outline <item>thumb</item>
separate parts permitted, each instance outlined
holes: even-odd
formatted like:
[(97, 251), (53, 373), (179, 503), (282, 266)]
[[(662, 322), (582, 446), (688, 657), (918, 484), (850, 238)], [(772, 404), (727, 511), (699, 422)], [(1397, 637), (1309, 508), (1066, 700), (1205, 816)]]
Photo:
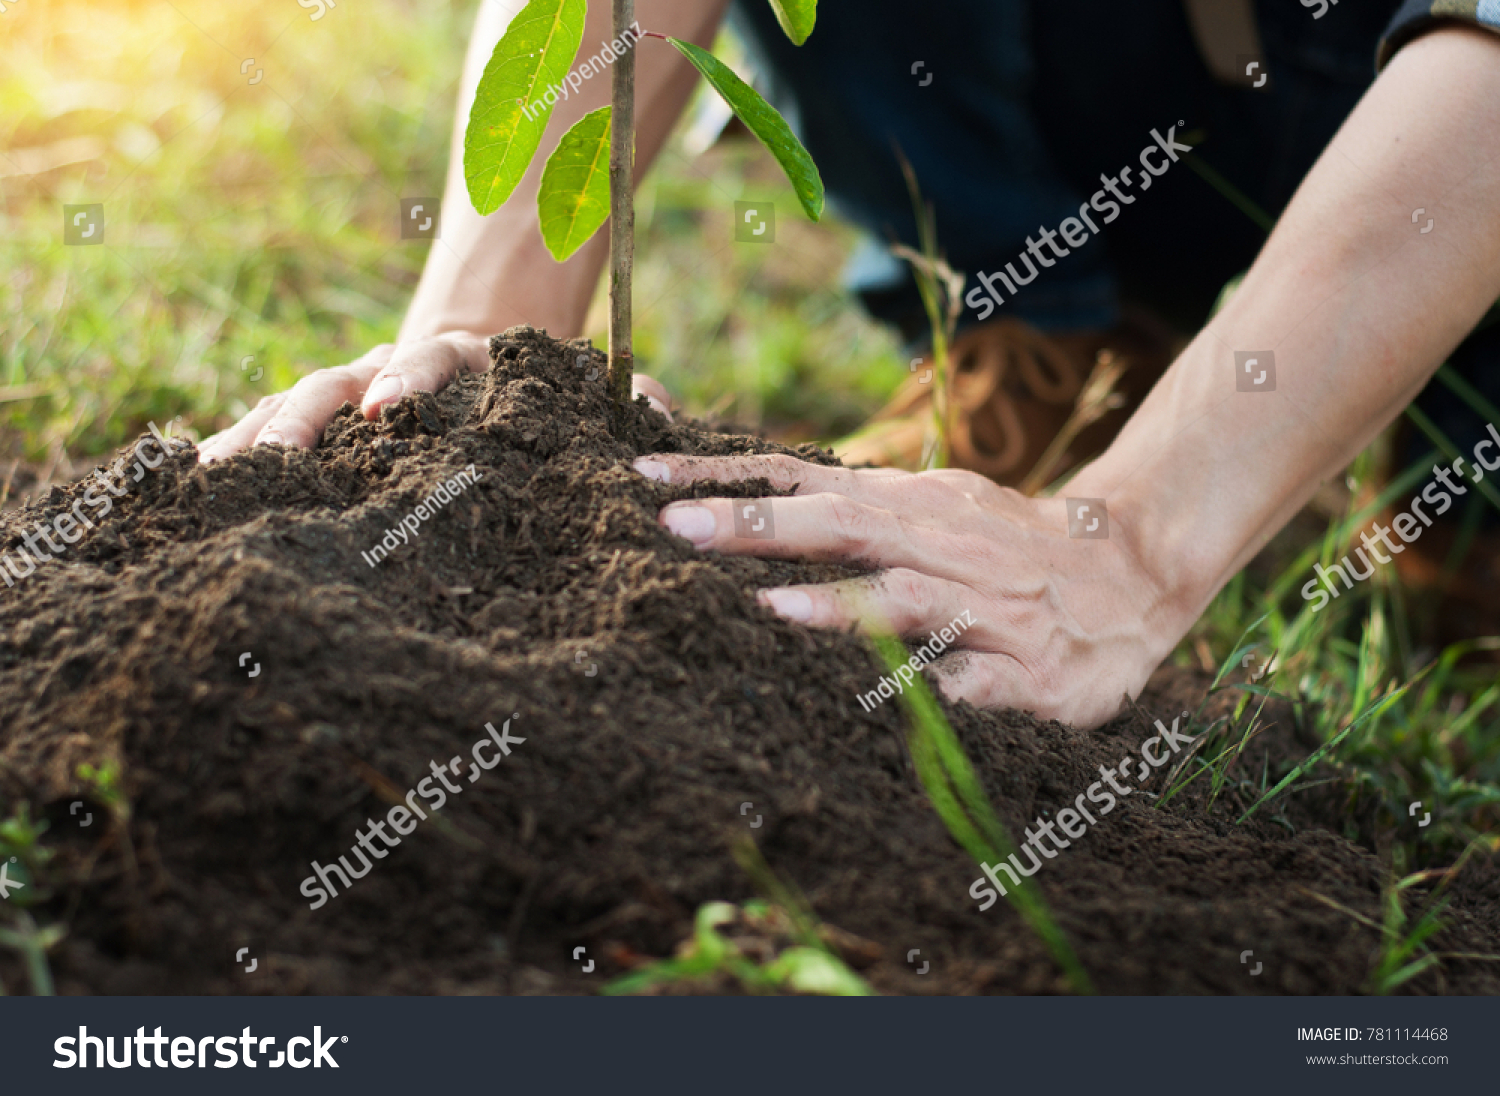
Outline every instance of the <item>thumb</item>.
[(632, 374), (632, 396), (644, 395), (652, 407), (666, 417), (669, 422), (674, 421), (670, 408), (672, 404), (671, 396), (662, 384), (653, 378), (640, 374)]

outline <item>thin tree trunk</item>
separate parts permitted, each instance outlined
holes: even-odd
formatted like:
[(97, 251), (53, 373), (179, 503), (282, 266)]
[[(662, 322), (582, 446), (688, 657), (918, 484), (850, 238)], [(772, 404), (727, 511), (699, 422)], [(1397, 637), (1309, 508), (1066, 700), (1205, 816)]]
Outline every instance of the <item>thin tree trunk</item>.
[[(633, 164), (635, 49), (633, 45), (618, 56), (612, 67), (612, 99), (610, 153), (610, 276), (609, 387), (617, 412), (630, 403), (633, 371), (631, 294), (633, 266)], [(613, 33), (616, 41), (626, 41), (621, 37), (635, 23), (634, 0), (612, 0)]]

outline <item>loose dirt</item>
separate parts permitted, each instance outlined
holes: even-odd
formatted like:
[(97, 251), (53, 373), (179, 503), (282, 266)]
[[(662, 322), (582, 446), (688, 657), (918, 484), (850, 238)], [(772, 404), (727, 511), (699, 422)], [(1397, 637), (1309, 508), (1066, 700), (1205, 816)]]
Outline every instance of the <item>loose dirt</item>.
[[(783, 450), (826, 464), (832, 456), (670, 423), (640, 402), (612, 429), (600, 352), (520, 327), (492, 340), (493, 370), (402, 402), (370, 424), (347, 405), (315, 451), (260, 448), (205, 469), (186, 445), (149, 474), (80, 543), (0, 595), (0, 795), (7, 816), (23, 801), (46, 820), (53, 857), (31, 880), (32, 915), (68, 930), (50, 957), (60, 993), (589, 993), (642, 958), (670, 955), (702, 902), (756, 895), (728, 845), (749, 834), (775, 872), (799, 888), (881, 993), (1029, 993), (1066, 989), (1047, 953), (1003, 900), (982, 914), (968, 892), (980, 872), (948, 836), (911, 771), (900, 707), (860, 708), (882, 671), (862, 639), (786, 624), (755, 604), (758, 587), (842, 575), (840, 569), (700, 554), (656, 524), (661, 505), (692, 494), (765, 495), (769, 484), (686, 488), (649, 483), (629, 469), (632, 457), (660, 450), (715, 455)], [(1110, 993), (1351, 993), (1364, 986), (1378, 948), (1384, 871), (1360, 826), (1346, 839), (1344, 798), (1325, 787), (1234, 826), (1247, 800), (1233, 785), (1208, 812), (1203, 780), (1161, 810), (1136, 793), (1040, 870), (1037, 879), (1099, 990)], [(948, 712), (1004, 822), (1016, 833), (1069, 803), (1147, 737), (1204, 696), (1203, 676), (1164, 669), (1134, 711), (1094, 733), (957, 704)], [(345, 892), (315, 908), (298, 888), (313, 868), (350, 855), (356, 832), (458, 754), (461, 790)], [(1500, 875), (1491, 863), (1471, 867), (1458, 884), (1440, 951), (1493, 951), (1500, 936)], [(1257, 782), (1310, 752), (1285, 710), (1238, 763), (1233, 775)], [(438, 485), (472, 464), (480, 478), (372, 568), (363, 557)], [(1453, 959), (1405, 986), (1415, 992), (1500, 992), (1498, 964)], [(0, 547), (83, 497), (78, 483), (0, 518)], [(471, 745), (505, 722), (522, 742), (488, 772), (469, 769)], [(111, 760), (119, 765), (118, 798), (76, 774)], [(0, 952), (0, 979), (12, 993), (28, 985), (19, 955)]]

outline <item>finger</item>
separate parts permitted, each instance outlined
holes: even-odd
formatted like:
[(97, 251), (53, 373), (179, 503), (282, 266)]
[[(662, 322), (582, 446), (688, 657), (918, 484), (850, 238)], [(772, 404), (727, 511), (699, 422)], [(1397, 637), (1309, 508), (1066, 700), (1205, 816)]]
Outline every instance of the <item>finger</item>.
[(669, 422), (674, 420), (670, 409), (672, 402), (670, 394), (662, 384), (651, 377), (639, 374), (632, 374), (632, 396), (644, 395), (652, 407), (666, 417)]
[(377, 418), (384, 407), (418, 391), (437, 392), (462, 371), (483, 372), (490, 367), (487, 339), (471, 334), (455, 333), (426, 337), (400, 344), (390, 354), (364, 392), (362, 411), (368, 421)]
[(737, 482), (760, 478), (768, 479), (775, 490), (786, 491), (795, 489), (798, 494), (832, 491), (851, 496), (865, 496), (869, 494), (864, 485), (908, 473), (888, 469), (857, 473), (848, 469), (811, 464), (786, 454), (774, 454), (725, 457), (695, 457), (676, 454), (655, 454), (635, 460), (633, 466), (637, 472), (658, 482), (680, 484), (702, 481)]
[(966, 700), (981, 708), (1010, 707), (1033, 711), (1045, 718), (1076, 716), (1039, 688), (1019, 661), (1010, 655), (988, 649), (995, 640), (994, 630), (969, 607), (976, 599), (973, 591), (965, 586), (900, 567), (865, 578), (827, 584), (768, 589), (758, 593), (758, 601), (783, 618), (812, 627), (845, 630), (851, 627), (897, 635), (917, 646), (907, 662), (913, 672), (926, 672), (935, 688), (950, 700)]
[(1055, 700), (1044, 695), (1019, 661), (1004, 653), (959, 650), (944, 655), (927, 667), (927, 675), (932, 686), (950, 702), (967, 701), (978, 709), (1007, 708), (1030, 712), (1041, 719), (1060, 719), (1066, 722), (1076, 721)]
[(757, 600), (784, 618), (813, 627), (845, 630), (856, 626), (868, 631), (881, 631), (909, 638), (947, 629), (950, 634), (942, 647), (963, 646), (962, 638), (977, 622), (970, 606), (976, 599), (972, 589), (907, 568), (892, 568), (871, 576), (826, 584), (774, 588), (761, 591)]
[(935, 534), (928, 532), (922, 554), (911, 544), (905, 523), (889, 510), (864, 504), (842, 494), (825, 493), (814, 495), (748, 499), (704, 498), (671, 503), (658, 516), (661, 526), (691, 542), (698, 549), (771, 558), (855, 562), (885, 567), (919, 567), (923, 556), (933, 556)]
[(305, 448), (314, 447), (334, 415), (345, 402), (357, 402), (383, 364), (390, 348), (379, 348), (384, 354), (374, 351), (355, 364), (319, 370), (302, 378), (290, 389), (254, 438), (253, 445), (282, 444)]
[(253, 409), (233, 425), (203, 440), (198, 447), (198, 459), (200, 463), (207, 463), (225, 458), (245, 448), (254, 442), (256, 436), (286, 398), (287, 393), (276, 393), (262, 398)]

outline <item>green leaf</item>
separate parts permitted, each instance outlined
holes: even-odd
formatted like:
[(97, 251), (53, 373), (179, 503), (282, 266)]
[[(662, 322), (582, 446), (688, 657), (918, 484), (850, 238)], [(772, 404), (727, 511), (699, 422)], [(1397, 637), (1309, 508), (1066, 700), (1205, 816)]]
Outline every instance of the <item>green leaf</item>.
[(560, 262), (568, 258), (594, 234), (610, 215), (609, 154), (611, 109), (607, 106), (587, 114), (570, 128), (548, 160), (542, 176), (538, 197), (539, 222), (543, 239), (554, 258)]
[(772, 8), (783, 30), (794, 44), (802, 46), (814, 28), (816, 13), (816, 0), (770, 0)]
[(804, 946), (794, 946), (783, 952), (766, 970), (771, 979), (801, 993), (835, 996), (873, 996), (873, 990), (840, 960), (824, 951)]
[(471, 202), (480, 214), (489, 215), (509, 198), (534, 157), (554, 107), (544, 99), (550, 89), (561, 83), (581, 46), (586, 0), (532, 0), (514, 19), (497, 45), (481, 77), (465, 135), (464, 171)]
[(730, 69), (710, 53), (690, 43), (669, 37), (670, 42), (692, 63), (723, 98), (739, 118), (765, 145), (786, 173), (805, 212), (814, 222), (820, 218), (824, 204), (824, 187), (814, 162), (780, 115)]

